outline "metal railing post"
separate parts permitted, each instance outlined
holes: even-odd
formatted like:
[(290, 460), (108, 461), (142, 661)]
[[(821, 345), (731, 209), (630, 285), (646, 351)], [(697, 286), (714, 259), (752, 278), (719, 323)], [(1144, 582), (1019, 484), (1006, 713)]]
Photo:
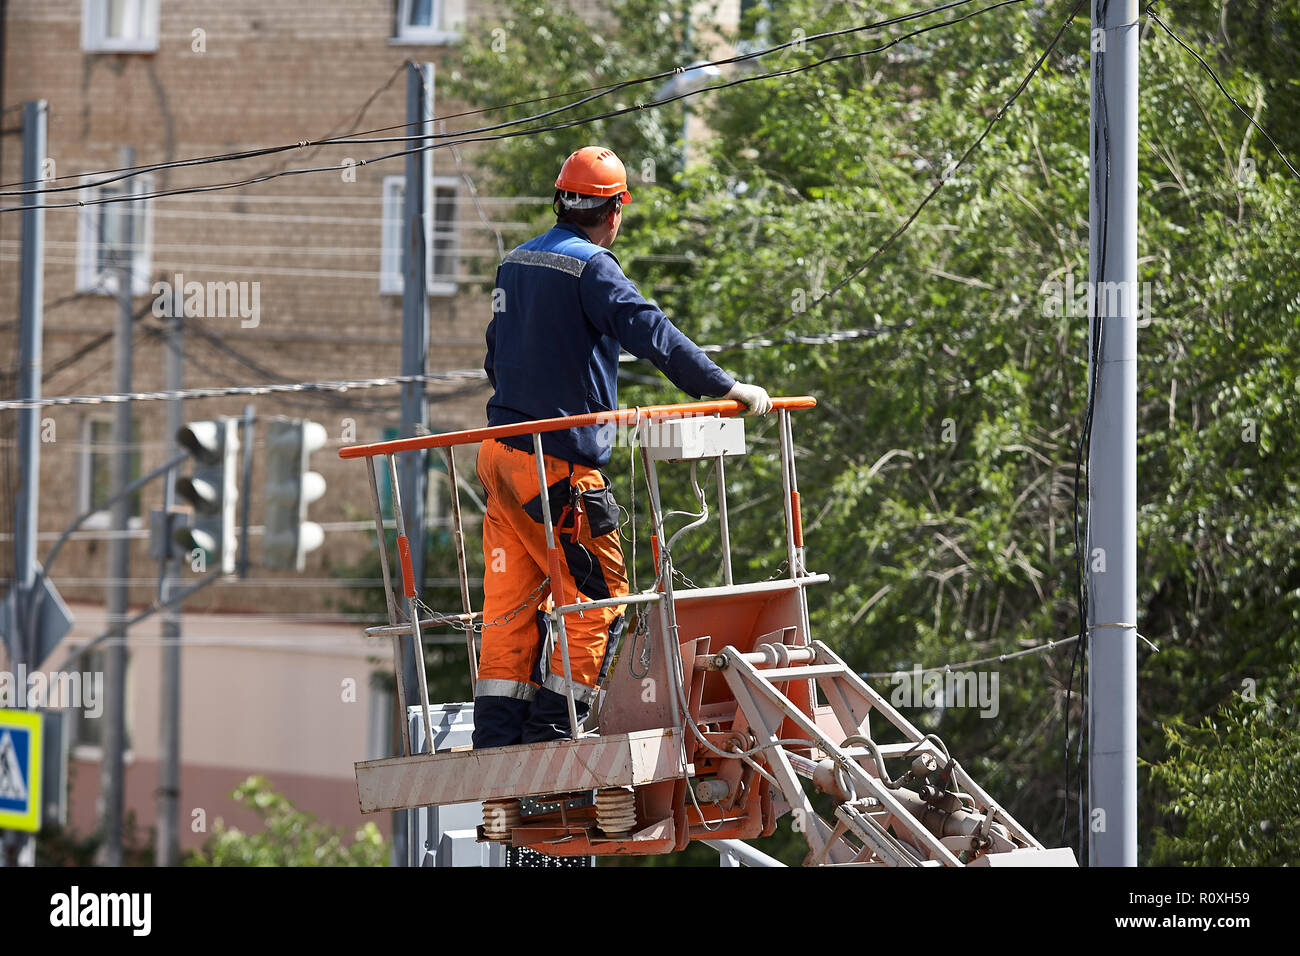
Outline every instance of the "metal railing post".
[[(539, 493), (543, 517), (554, 608), (558, 608), (566, 603), (558, 549), (550, 509), (548, 484), (546, 479), (544, 455), (540, 433), (533, 433), (533, 444), (539, 480)], [(571, 737), (576, 740), (582, 731), (577, 718), (572, 682), (571, 668), (564, 614), (552, 611), (556, 620), (564, 673), (566, 697), (570, 723)]]
[[(778, 417), (786, 522), (787, 548), (790, 576), (794, 579), (804, 576), (802, 537), (802, 520), (798, 508), (798, 496), (794, 460), (794, 452), (790, 411), (783, 408), (778, 411)], [(804, 643), (809, 644), (812, 640), (806, 590), (798, 587), (797, 600)], [(816, 708), (818, 700), (818, 689), (815, 681), (807, 681), (810, 706)]]
[[(807, 575), (806, 555), (803, 532), (802, 512), (798, 489), (793, 438), (793, 426), (788, 409), (782, 412), (785, 418), (785, 438), (792, 505), (797, 533), (795, 538), (796, 556), (799, 565), (798, 572), (801, 577)], [(803, 627), (807, 640), (812, 641), (806, 592), (800, 588), (799, 602)]]
[(794, 523), (792, 491), (789, 464), (790, 453), (787, 444), (788, 411), (781, 408), (778, 412), (778, 426), (781, 466), (787, 559), (789, 575), (793, 579), (799, 576), (794, 534)]
[[(415, 668), (427, 742), (427, 752), (431, 753), (435, 751), (432, 729), (425, 663), (417, 602), (419, 597), (415, 592), (413, 569), (408, 544), (404, 552), (402, 545), (407, 539), (397, 472), (394, 455), (388, 455), (388, 467), (396, 527), (399, 543), (399, 558), (402, 563), (403, 579), (415, 658)], [(404, 712), (403, 721), (407, 718)]]
[[(390, 625), (395, 627), (398, 622), (398, 610), (393, 593), (382, 513), (382, 506), (378, 493), (375, 471), (375, 460), (366, 459), (372, 508), (376, 526), (382, 576), (384, 584), (387, 611)], [(411, 755), (406, 697), (403, 676), (403, 657), (401, 649), (401, 635), (393, 634), (395, 690), (399, 707), (403, 754)]]
[(662, 510), (657, 479), (657, 471), (644, 441), (641, 442), (641, 456), (646, 478), (647, 494), (650, 501), (652, 533), (657, 544), (657, 562), (656, 573), (659, 584), (660, 600), (659, 605), (664, 625), (663, 638), (667, 678), (676, 683), (669, 694), (670, 716), (674, 726), (679, 726), (683, 723), (679, 700), (683, 676), (670, 665), (679, 657), (679, 649), (674, 643), (677, 630), (673, 596), (672, 567), (671, 558), (664, 535)]
[[(459, 499), (458, 481), (454, 453), (454, 446), (448, 446), (445, 451), (452, 492), (451, 504), (452, 508), (453, 532), (456, 553), (463, 614), (473, 615), (469, 593), (467, 564)], [(473, 626), (466, 628), (467, 650), (472, 690), (477, 681), (477, 661)]]
[(716, 461), (718, 492), (718, 500), (724, 583), (727, 587), (733, 584), (733, 578), (725, 481), (725, 475), (724, 456), (718, 455)]

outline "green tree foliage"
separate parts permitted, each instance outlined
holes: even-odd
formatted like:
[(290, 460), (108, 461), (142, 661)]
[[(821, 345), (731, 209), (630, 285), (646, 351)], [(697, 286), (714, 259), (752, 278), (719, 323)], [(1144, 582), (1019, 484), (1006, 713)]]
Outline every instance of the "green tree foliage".
[[(695, 341), (732, 345), (714, 357), (731, 373), (782, 394), (816, 394), (819, 408), (797, 417), (795, 430), (810, 568), (831, 572), (832, 584), (812, 593), (812, 630), (862, 670), (881, 671), (986, 657), (1076, 635), (1075, 458), (1086, 409), (1088, 228), (1089, 56), (1087, 6), (1040, 72), (963, 167), (951, 166), (1007, 100), (1074, 4), (1056, 1), (1008, 6), (895, 44), (887, 50), (697, 96), (689, 108), (712, 132), (681, 165), (680, 111), (641, 110), (597, 124), (502, 141), (483, 153), (501, 193), (545, 196), (562, 157), (585, 142), (608, 142), (628, 164), (635, 196), (616, 250), (626, 270)], [(1161, 651), (1140, 650), (1139, 753), (1153, 764), (1170, 754), (1166, 730), (1213, 712), (1247, 679), (1278, 679), (1300, 649), (1299, 444), (1291, 437), (1300, 413), (1300, 223), (1295, 179), (1186, 52), (1155, 27), (1142, 37), (1139, 268), (1147, 308), (1139, 335), (1139, 628)], [(494, 50), (488, 22), (443, 88), (484, 105), (585, 88), (698, 60), (699, 25), (684, 22), (685, 4), (623, 0), (609, 29), (590, 30), (550, 4), (513, 0), (505, 4), (506, 47)], [(953, 706), (908, 711), (923, 728), (940, 733), (976, 778), (1046, 843), (1075, 842), (1075, 778), (1065, 794), (1065, 719), (1079, 729), (1079, 678), (1071, 646), (1001, 664), (997, 718)], [(1225, 83), (1292, 152), (1299, 139), (1292, 60), (1300, 40), (1295, 12), (1255, 0), (1256, 30), (1215, 4), (1161, 14), (1212, 62)], [(783, 555), (775, 421), (749, 421), (750, 456), (727, 466), (738, 580), (771, 575)], [(744, 32), (762, 46), (916, 9), (911, 3), (837, 4), (793, 0), (750, 13)], [(729, 69), (727, 79), (882, 46), (916, 24), (804, 43)], [(1143, 859), (1158, 825), (1178, 834), (1190, 818), (1174, 814), (1181, 777), (1143, 777)], [(716, 534), (700, 530), (674, 552), (684, 572), (701, 585), (719, 580)], [(567, 121), (650, 98), (658, 82), (620, 90), (548, 120)], [(842, 343), (735, 347), (745, 337), (837, 332), (868, 330)], [(941, 179), (945, 185), (901, 238), (841, 289), (836, 284), (885, 241)], [(681, 399), (672, 387), (625, 380), (620, 397), (628, 405)], [(560, 100), (489, 113), (490, 120), (512, 119)]]
[[(461, 66), (442, 78), (444, 89), (457, 99), (476, 106), (520, 102), (526, 105), (492, 112), (491, 122), (505, 122), (560, 106), (571, 98), (552, 99), (557, 92), (617, 84), (629, 78), (656, 74), (698, 59), (686, 16), (686, 4), (647, 0), (623, 0), (597, 24), (586, 22), (563, 3), (515, 1), (501, 5), (501, 21), (483, 20), (480, 32), (461, 49)], [(500, 140), (475, 154), (478, 165), (494, 175), (494, 184), (501, 195), (537, 196), (554, 182), (560, 159), (572, 152), (576, 136), (608, 145), (621, 155), (637, 157), (629, 175), (668, 176), (678, 159), (675, 139), (682, 126), (681, 106), (652, 110), (634, 110), (622, 116), (569, 129)], [(556, 123), (629, 108), (652, 97), (654, 84), (619, 90), (576, 111), (568, 110), (556, 116)]]
[(234, 800), (257, 814), (264, 827), (261, 833), (246, 833), (217, 819), (213, 833), (200, 850), (191, 850), (185, 860), (187, 866), (386, 866), (391, 849), (373, 822), (368, 822), (354, 833), (349, 845), (342, 830), (317, 823), (314, 816), (297, 809), (264, 778), (256, 775), (246, 779), (231, 793)]
[(1300, 670), (1294, 670), (1281, 689), (1256, 700), (1238, 696), (1195, 726), (1178, 719), (1164, 726), (1170, 756), (1152, 768), (1153, 777), (1163, 783), (1172, 796), (1165, 808), (1180, 825), (1174, 833), (1162, 832), (1157, 835), (1152, 858), (1155, 863), (1218, 866), (1290, 866), (1296, 863), (1296, 849), (1300, 844), (1300, 823), (1293, 810), (1300, 798), (1300, 714), (1295, 695), (1300, 686)]

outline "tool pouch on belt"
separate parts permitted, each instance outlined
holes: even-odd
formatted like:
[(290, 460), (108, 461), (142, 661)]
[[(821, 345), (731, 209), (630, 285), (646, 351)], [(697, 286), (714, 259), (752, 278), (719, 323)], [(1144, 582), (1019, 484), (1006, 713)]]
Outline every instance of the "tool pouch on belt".
[(592, 537), (599, 537), (615, 530), (618, 526), (619, 510), (609, 481), (602, 471), (601, 476), (604, 483), (604, 488), (584, 490), (580, 495), (582, 508), (585, 514)]
[[(608, 534), (618, 526), (618, 509), (608, 477), (600, 472), (604, 487), (577, 492), (571, 485), (571, 475), (560, 479), (548, 487), (548, 499), (552, 520), (558, 533), (578, 527), (577, 523), (585, 520), (593, 538)], [(522, 505), (523, 511), (539, 524), (544, 522), (540, 495), (536, 495)]]

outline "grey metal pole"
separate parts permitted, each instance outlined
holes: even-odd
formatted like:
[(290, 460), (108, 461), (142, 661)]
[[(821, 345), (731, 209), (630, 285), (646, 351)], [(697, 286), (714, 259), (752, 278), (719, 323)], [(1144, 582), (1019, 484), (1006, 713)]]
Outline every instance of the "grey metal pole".
[[(103, 842), (99, 850), (99, 865), (122, 866), (122, 835), (124, 796), (126, 629), (125, 622), (128, 608), (129, 540), (126, 535), (130, 514), (130, 496), (122, 496), (111, 508), (113, 537), (109, 544), (109, 569), (106, 600), (107, 615), (112, 634), (106, 654), (100, 797)], [(135, 201), (101, 207), (101, 215), (121, 215), (115, 258), (117, 264), (119, 313), (115, 337), (115, 391), (129, 394), (132, 384), (132, 268), (134, 237)], [(117, 493), (130, 482), (132, 427), (132, 402), (116, 404), (111, 465), (112, 490)], [(132, 167), (135, 161), (134, 148), (127, 147), (122, 150), (121, 166)]]
[[(429, 152), (411, 154), (406, 157), (404, 199), (402, 375), (423, 376), (427, 371), (428, 335), (428, 306), (426, 260), (427, 241), (425, 217), (429, 171)], [(408, 518), (407, 529), (417, 592), (422, 592), (425, 567), (425, 511), (427, 472), (427, 450), (404, 452), (400, 464), (401, 498)], [(414, 132), (430, 132), (432, 127), (425, 88), (432, 75), (432, 66), (411, 64), (408, 71), (406, 120)], [(428, 416), (424, 382), (408, 382), (401, 386), (401, 435), (407, 437), (427, 433)], [(404, 657), (408, 700), (414, 698), (413, 690), (417, 680), (416, 655), (407, 653)]]
[[(167, 542), (168, 556), (163, 559), (160, 599), (164, 606), (162, 621), (162, 671), (160, 691), (160, 763), (158, 775), (155, 862), (157, 866), (176, 866), (179, 862), (180, 728), (181, 635), (181, 608), (167, 606), (178, 580), (178, 564), (169, 533)], [(171, 316), (165, 347), (166, 388), (177, 393), (183, 387), (182, 316)], [(182, 400), (176, 398), (169, 401), (167, 441), (171, 458), (181, 451), (175, 437), (183, 424)], [(166, 478), (164, 492), (164, 511), (169, 514), (175, 506), (175, 470)]]
[[(41, 662), (34, 660), (37, 628), (27, 613), (36, 581), (36, 545), (40, 480), (40, 408), (29, 408), (18, 411), (17, 445), (22, 451), (19, 467), (18, 507), (14, 523), (15, 574), (18, 591), (13, 606), (19, 621), (14, 633), (15, 664), (24, 662), (34, 667)], [(43, 343), (43, 265), (44, 213), (39, 196), (26, 196), (23, 200), (21, 243), (20, 340), (18, 396), (23, 399), (40, 398)], [(25, 103), (22, 171), (24, 181), (39, 180), (46, 149), (46, 126), (48, 107), (45, 101)]]
[[(415, 152), (406, 157), (403, 220), (403, 322), (401, 374), (421, 377), (427, 373), (428, 333), (427, 256), (426, 212), (431, 152)], [(428, 451), (412, 451), (402, 455), (400, 490), (409, 518), (407, 530), (417, 593), (422, 593), (425, 568), (425, 510)], [(432, 132), (432, 105), (426, 91), (432, 88), (432, 64), (411, 64), (408, 69), (406, 119), (412, 134)], [(403, 383), (401, 393), (401, 435), (407, 437), (427, 432), (428, 416), (424, 382)], [(424, 660), (415, 651), (417, 644), (414, 635), (405, 639), (410, 650), (402, 655), (402, 677), (407, 701), (415, 698), (424, 675)], [(407, 865), (415, 865), (421, 848), (407, 847)], [(405, 825), (395, 828), (395, 834), (410, 831), (410, 811), (404, 811)]]
[(1091, 88), (1090, 284), (1096, 317), (1090, 321), (1090, 376), (1095, 337), (1099, 334), (1092, 430), (1088, 461), (1089, 507), (1087, 559), (1089, 570), (1088, 711), (1089, 733), (1089, 863), (1098, 866), (1137, 866), (1136, 578), (1136, 386), (1138, 70), (1139, 27), (1135, 0), (1094, 0)]
[[(41, 663), (35, 660), (38, 628), (34, 617), (36, 576), (36, 544), (38, 528), (40, 478), (40, 408), (19, 410), (16, 439), (20, 450), (18, 483), (14, 522), (14, 599), (11, 603), (13, 620), (3, 623), (10, 640), (9, 653), (15, 672)], [(40, 398), (42, 361), (44, 212), (40, 196), (24, 196), (21, 230), (19, 373), (17, 394), (20, 399)], [(22, 181), (39, 181), (45, 156), (48, 108), (46, 101), (35, 101), (24, 104), (22, 171)], [(17, 832), (7, 835), (0, 865), (16, 865), (35, 854), (32, 838)], [(25, 694), (18, 694), (17, 707), (25, 706)]]

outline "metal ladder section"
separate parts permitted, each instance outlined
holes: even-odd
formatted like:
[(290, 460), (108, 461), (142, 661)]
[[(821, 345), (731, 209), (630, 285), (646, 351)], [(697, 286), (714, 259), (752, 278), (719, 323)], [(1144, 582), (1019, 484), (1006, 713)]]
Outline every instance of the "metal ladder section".
[[(957, 762), (905, 718), (819, 640), (807, 646), (812, 653), (796, 655), (810, 663), (794, 666), (760, 667), (755, 654), (743, 654), (730, 646), (714, 656), (707, 667), (722, 672), (760, 749), (754, 756), (763, 758), (810, 848), (809, 866), (875, 862), (898, 866), (967, 865), (951, 845), (976, 840), (992, 853), (1045, 848), (986, 793)], [(960, 785), (972, 806), (960, 805), (960, 797), (931, 788), (930, 797), (948, 810), (938, 809), (913, 790), (889, 784), (875, 757), (933, 756), (926, 764)], [(814, 680), (847, 737), (834, 741), (820, 724), (797, 707), (782, 691), (791, 681)], [(799, 776), (813, 779), (837, 801), (834, 828), (815, 812)], [(826, 758), (818, 762), (793, 752), (780, 742), (782, 726), (792, 723)], [(878, 745), (870, 740), (869, 715), (877, 711), (906, 738), (906, 743)], [(906, 832), (902, 839), (890, 833), (881, 818), (891, 818)], [(924, 817), (943, 832), (947, 824), (957, 831), (946, 835), (947, 843), (922, 822)], [(863, 843), (861, 849), (844, 839), (850, 833)]]

